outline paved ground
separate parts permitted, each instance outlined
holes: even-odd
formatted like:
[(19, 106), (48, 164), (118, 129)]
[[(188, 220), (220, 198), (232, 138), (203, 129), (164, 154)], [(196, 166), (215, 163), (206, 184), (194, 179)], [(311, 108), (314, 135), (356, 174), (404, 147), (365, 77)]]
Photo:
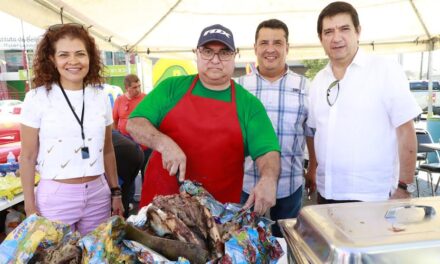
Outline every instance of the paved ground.
[[(428, 183), (427, 178), (428, 178), (426, 173), (422, 172), (419, 172), (418, 181), (419, 185), (420, 197), (427, 197), (432, 196), (432, 192), (430, 183)], [(439, 180), (440, 174), (433, 174), (433, 185), (434, 189), (437, 182)], [(440, 195), (440, 188), (438, 188), (436, 193), (435, 191), (434, 195), (436, 196)], [(413, 196), (417, 197), (417, 193)]]

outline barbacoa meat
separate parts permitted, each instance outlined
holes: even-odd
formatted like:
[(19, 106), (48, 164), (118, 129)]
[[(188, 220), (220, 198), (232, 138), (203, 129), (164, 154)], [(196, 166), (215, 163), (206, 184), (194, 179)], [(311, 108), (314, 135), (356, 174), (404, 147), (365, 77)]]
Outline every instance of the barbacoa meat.
[[(174, 194), (176, 195), (156, 196), (153, 201), (151, 206), (148, 210), (148, 218), (151, 226), (158, 235), (162, 236), (166, 234), (170, 234), (182, 241), (190, 242), (199, 245), (204, 249), (208, 249), (212, 258), (218, 258), (224, 255), (224, 243), (222, 242), (218, 228), (212, 215), (209, 210), (198, 201), (197, 197), (183, 194)], [(182, 222), (185, 227), (181, 226)], [(186, 238), (184, 240), (180, 238)]]
[(184, 222), (194, 233), (205, 240), (208, 238), (208, 228), (206, 222), (204, 211), (204, 207), (198, 202), (196, 198), (190, 196), (176, 195), (168, 195), (166, 196), (156, 196), (152, 203), (153, 205), (162, 210), (174, 214), (178, 218)]
[(180, 241), (185, 242), (192, 243), (206, 249), (206, 244), (199, 240), (191, 230), (178, 218), (174, 214), (166, 212), (155, 206), (150, 206), (147, 212), (147, 216), (149, 220), (149, 223), (153, 230), (160, 236), (169, 235)]

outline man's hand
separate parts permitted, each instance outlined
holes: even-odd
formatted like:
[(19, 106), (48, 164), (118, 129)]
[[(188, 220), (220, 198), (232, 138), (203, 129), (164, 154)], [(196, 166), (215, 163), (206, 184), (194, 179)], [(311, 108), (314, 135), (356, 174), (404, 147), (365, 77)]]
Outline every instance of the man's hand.
[(390, 199), (404, 199), (411, 198), (411, 194), (408, 192), (400, 188), (397, 188), (394, 193), (390, 196)]
[(158, 150), (161, 153), (162, 157), (163, 168), (167, 170), (170, 175), (176, 175), (177, 171), (179, 171), (179, 181), (183, 181), (185, 179), (186, 167), (186, 155), (178, 145), (170, 138), (164, 135)]
[(279, 152), (275, 151), (271, 151), (257, 158), (255, 162), (260, 173), (260, 179), (257, 184), (253, 189), (250, 194), (249, 199), (246, 201), (245, 208), (249, 207), (254, 203), (254, 211), (260, 215), (265, 214), (268, 209), (275, 205), (276, 201), (276, 196), (278, 180), (280, 173), (280, 156)]
[(317, 163), (314, 145), (314, 138), (312, 137), (307, 136), (306, 139), (307, 148), (309, 156), (309, 161), (307, 171), (304, 175), (305, 181), (305, 189), (307, 192), (308, 197), (310, 200), (310, 196), (316, 191), (316, 175)]
[(260, 180), (251, 192), (248, 199), (243, 207), (244, 209), (250, 208), (254, 204), (254, 212), (260, 215), (264, 215), (268, 209), (274, 206), (276, 202), (276, 198), (277, 182), (270, 178), (261, 178)]
[(162, 155), (163, 168), (167, 170), (170, 175), (176, 175), (177, 171), (179, 171), (179, 180), (182, 181), (185, 179), (186, 167), (186, 155), (178, 145), (169, 137), (158, 130), (151, 122), (144, 118), (136, 117), (138, 118), (132, 118), (127, 121), (127, 130), (136, 142), (155, 150)]
[(305, 182), (305, 190), (307, 191), (307, 195), (309, 196), (313, 194), (316, 190), (316, 174), (315, 170), (309, 170), (304, 174)]

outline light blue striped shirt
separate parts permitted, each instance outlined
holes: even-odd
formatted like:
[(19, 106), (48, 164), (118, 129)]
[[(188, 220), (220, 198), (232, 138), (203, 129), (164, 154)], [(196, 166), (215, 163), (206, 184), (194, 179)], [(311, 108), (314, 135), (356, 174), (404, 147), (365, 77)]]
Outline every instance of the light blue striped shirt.
[[(241, 85), (261, 100), (271, 120), (278, 137), (281, 148), (281, 173), (278, 184), (277, 194), (277, 198), (283, 198), (288, 196), (295, 192), (303, 183), (303, 165), (305, 145), (305, 136), (313, 136), (313, 132), (306, 124), (308, 113), (308, 91), (309, 83), (306, 77), (288, 70), (281, 78), (274, 82), (270, 82), (263, 78), (258, 72), (240, 77), (238, 81)], [(243, 191), (249, 194), (259, 179), (259, 173), (255, 163), (248, 157), (245, 162), (245, 172), (243, 186)]]

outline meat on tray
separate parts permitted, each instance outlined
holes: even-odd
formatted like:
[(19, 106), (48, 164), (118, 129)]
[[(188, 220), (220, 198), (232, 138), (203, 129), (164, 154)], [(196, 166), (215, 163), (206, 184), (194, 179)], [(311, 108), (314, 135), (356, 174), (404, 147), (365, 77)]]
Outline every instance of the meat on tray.
[(222, 256), (224, 251), (219, 231), (214, 219), (209, 210), (198, 201), (197, 197), (183, 194), (174, 194), (176, 195), (156, 196), (149, 208), (148, 207), (147, 215), (150, 227), (154, 230), (155, 233), (161, 236), (167, 235), (178, 240), (195, 244), (200, 246), (201, 248), (206, 249), (210, 252), (212, 258), (218, 258)]

